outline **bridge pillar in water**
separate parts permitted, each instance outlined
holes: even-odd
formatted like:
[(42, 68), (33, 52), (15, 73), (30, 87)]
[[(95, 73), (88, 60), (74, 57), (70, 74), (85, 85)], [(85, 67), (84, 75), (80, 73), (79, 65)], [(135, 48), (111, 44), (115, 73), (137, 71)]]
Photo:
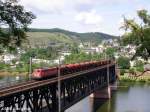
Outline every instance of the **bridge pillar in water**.
[(93, 98), (96, 99), (94, 98), (99, 99), (110, 99), (112, 95), (112, 92), (117, 90), (117, 82), (116, 82), (112, 84), (110, 84), (110, 85), (99, 90), (97, 90), (89, 96)]
[(92, 97), (95, 99), (95, 98), (98, 99), (110, 99), (111, 97), (111, 90), (109, 89), (111, 89), (109, 85), (108, 87), (106, 87), (100, 90), (95, 91), (94, 93), (89, 96)]
[(110, 88), (111, 92), (116, 91), (117, 91), (117, 87), (118, 89), (117, 85), (117, 81), (112, 84), (110, 84)]

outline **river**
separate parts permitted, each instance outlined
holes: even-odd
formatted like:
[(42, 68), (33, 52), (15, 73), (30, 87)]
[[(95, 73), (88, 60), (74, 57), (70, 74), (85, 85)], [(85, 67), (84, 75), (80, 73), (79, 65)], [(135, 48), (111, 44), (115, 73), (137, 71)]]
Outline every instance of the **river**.
[(0, 89), (3, 88), (8, 87), (6, 86), (14, 85), (21, 82), (25, 82), (25, 81), (29, 80), (28, 76), (22, 75), (15, 76), (11, 75), (13, 76), (9, 75), (4, 75), (6, 76), (1, 76), (0, 79)]
[[(150, 112), (150, 84), (140, 83), (127, 83), (123, 82), (125, 83), (119, 83), (118, 86), (118, 90), (114, 92), (112, 97), (110, 100), (104, 101), (99, 99), (95, 100), (90, 97), (89, 96), (79, 102), (71, 107), (72, 108), (67, 109), (66, 112)], [(96, 106), (97, 105), (99, 106)]]

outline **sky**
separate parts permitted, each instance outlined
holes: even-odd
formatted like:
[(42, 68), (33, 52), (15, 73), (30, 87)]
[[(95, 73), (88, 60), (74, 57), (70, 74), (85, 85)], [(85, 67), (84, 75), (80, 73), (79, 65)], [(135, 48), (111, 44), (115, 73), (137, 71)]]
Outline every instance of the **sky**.
[(149, 14), (150, 12), (150, 0), (20, 0), (20, 2), (19, 3), (23, 5), (26, 10), (29, 11), (33, 12), (36, 16), (37, 17), (29, 27), (36, 28), (59, 28), (71, 31), (83, 33), (81, 32), (101, 32), (114, 35), (119, 35), (123, 34), (124, 31), (120, 29), (121, 26), (123, 22), (123, 16), (124, 16), (131, 19), (132, 18), (137, 19), (137, 10), (144, 9), (148, 10)]

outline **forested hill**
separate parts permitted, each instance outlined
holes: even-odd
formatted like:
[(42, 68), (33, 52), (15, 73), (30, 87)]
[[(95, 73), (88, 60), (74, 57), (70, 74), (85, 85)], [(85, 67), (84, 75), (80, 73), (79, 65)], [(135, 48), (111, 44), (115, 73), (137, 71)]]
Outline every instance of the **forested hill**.
[(57, 28), (49, 29), (37, 29), (33, 28), (28, 31), (33, 32), (45, 32), (54, 33), (58, 33), (63, 34), (69, 37), (74, 40), (78, 40), (84, 42), (100, 42), (102, 40), (113, 39), (118, 37), (116, 36), (115, 36), (103, 33), (97, 32), (80, 33), (74, 32), (69, 31)]

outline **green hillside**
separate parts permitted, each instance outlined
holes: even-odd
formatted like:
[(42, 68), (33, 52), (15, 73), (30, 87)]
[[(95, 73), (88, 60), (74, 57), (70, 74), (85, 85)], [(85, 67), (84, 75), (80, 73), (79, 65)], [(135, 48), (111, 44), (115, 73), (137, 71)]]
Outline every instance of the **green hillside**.
[(31, 46), (32, 47), (43, 46), (47, 46), (53, 43), (61, 43), (66, 44), (70, 45), (68, 44), (72, 44), (78, 41), (73, 40), (73, 39), (66, 35), (61, 33), (57, 33), (43, 32), (27, 32), (27, 39), (28, 39)]
[(43, 32), (58, 33), (65, 34), (65, 35), (74, 40), (76, 40), (84, 42), (101, 42), (101, 40), (113, 39), (117, 37), (115, 36), (103, 33), (97, 32), (80, 33), (74, 32), (69, 31), (57, 28), (52, 28), (54, 29), (30, 29), (30, 32)]
[(75, 43), (78, 44), (82, 42), (82, 43), (89, 42), (95, 45), (99, 44), (102, 40), (113, 39), (118, 37), (114, 36), (111, 35), (98, 32), (94, 32), (82, 33), (73, 32), (61, 29), (56, 28), (52, 29), (33, 29), (33, 28), (28, 31), (30, 32), (27, 32), (28, 45), (30, 45), (32, 47), (42, 47), (49, 46), (53, 43), (60, 43), (66, 46), (67, 45), (71, 45)]

